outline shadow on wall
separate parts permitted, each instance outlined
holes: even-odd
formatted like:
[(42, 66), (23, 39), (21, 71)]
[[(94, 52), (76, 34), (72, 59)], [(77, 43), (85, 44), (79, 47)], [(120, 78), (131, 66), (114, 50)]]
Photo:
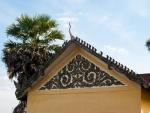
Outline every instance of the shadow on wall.
[(142, 108), (141, 113), (150, 113), (150, 90), (149, 90), (142, 88), (141, 98), (142, 100), (141, 101), (141, 105), (142, 103), (141, 108)]

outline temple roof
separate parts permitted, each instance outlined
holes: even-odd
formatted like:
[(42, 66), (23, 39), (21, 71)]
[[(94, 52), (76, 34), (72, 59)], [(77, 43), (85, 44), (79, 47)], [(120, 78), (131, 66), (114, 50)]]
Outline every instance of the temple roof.
[[(50, 60), (47, 64), (45, 68), (45, 69), (59, 57), (70, 45), (75, 44), (80, 47), (82, 48), (99, 59), (100, 60), (101, 60), (107, 64), (108, 64), (108, 69), (113, 70), (113, 69), (120, 73), (121, 73), (127, 77), (129, 79), (139, 84), (142, 84), (144, 81), (139, 74), (136, 73), (132, 70), (115, 60), (111, 57), (107, 55), (105, 56), (104, 57), (103, 52), (97, 52), (97, 49), (86, 42), (77, 37), (75, 37), (73, 36), (69, 41), (65, 41), (62, 46), (60, 50), (52, 56)], [(26, 84), (28, 85), (24, 85), (24, 88), (20, 90), (16, 90), (16, 96), (18, 99), (22, 99), (27, 93), (28, 91), (27, 89), (33, 85), (31, 84), (33, 84), (38, 80), (42, 78), (41, 76), (45, 77), (44, 76), (44, 73), (43, 75), (39, 75), (35, 77), (31, 77), (31, 80), (27, 80), (30, 81)]]
[(141, 77), (143, 81), (144, 81), (142, 85), (143, 85), (144, 88), (146, 88), (150, 89), (150, 73), (143, 73), (145, 74), (140, 74)]

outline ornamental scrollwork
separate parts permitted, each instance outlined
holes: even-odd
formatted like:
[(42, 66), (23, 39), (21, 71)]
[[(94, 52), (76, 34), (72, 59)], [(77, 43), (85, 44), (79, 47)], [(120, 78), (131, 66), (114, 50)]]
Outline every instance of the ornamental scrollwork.
[(61, 71), (59, 71), (57, 75), (56, 75), (48, 82), (43, 86), (39, 89), (41, 90), (50, 89), (59, 89), (76, 88), (93, 87), (111, 86), (117, 85), (124, 85), (123, 83), (115, 78), (104, 71), (102, 70), (94, 64), (82, 56), (81, 55), (77, 55), (69, 64), (65, 65)]

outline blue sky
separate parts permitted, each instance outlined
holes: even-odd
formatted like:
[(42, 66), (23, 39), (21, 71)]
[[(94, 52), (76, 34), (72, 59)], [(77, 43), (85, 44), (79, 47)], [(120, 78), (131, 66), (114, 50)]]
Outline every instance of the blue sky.
[[(137, 72), (138, 73), (146, 73), (150, 72), (149, 67), (150, 62), (149, 57), (150, 59), (150, 54), (145, 46), (145, 42), (150, 36), (150, 1), (148, 0), (87, 0), (52, 0), (54, 1), (46, 0), (25, 0), (27, 1), (19, 0), (0, 0), (0, 38), (1, 36), (0, 45), (0, 54), (2, 58), (2, 52), (3, 44), (9, 39), (6, 34), (6, 30), (7, 26), (14, 22), (16, 18), (22, 14), (27, 14), (32, 16), (40, 14), (45, 14), (49, 15), (54, 19), (56, 19), (59, 24), (59, 28), (63, 31), (65, 35), (65, 39), (67, 40), (69, 39), (68, 30), (68, 22), (70, 21), (72, 25), (72, 33), (77, 36), (94, 46), (100, 51), (102, 51), (106, 54), (110, 55), (118, 61)], [(10, 113), (17, 102), (14, 95), (14, 87), (11, 81), (8, 80), (6, 73), (6, 69), (4, 64), (0, 60), (0, 100), (2, 100), (0, 103), (1, 108), (0, 112), (6, 113)]]

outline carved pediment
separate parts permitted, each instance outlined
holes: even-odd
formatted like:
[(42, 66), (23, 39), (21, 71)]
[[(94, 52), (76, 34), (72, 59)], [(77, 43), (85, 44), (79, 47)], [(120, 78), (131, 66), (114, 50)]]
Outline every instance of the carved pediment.
[(40, 90), (53, 89), (59, 89), (76, 88), (93, 87), (102, 87), (107, 86), (105, 87), (114, 86), (121, 86), (125, 84), (115, 78), (104, 71), (99, 68), (101, 67), (98, 67), (94, 64), (82, 56), (81, 55), (77, 55), (69, 64), (65, 65), (61, 71), (60, 71), (54, 76), (44, 85), (40, 88)]

